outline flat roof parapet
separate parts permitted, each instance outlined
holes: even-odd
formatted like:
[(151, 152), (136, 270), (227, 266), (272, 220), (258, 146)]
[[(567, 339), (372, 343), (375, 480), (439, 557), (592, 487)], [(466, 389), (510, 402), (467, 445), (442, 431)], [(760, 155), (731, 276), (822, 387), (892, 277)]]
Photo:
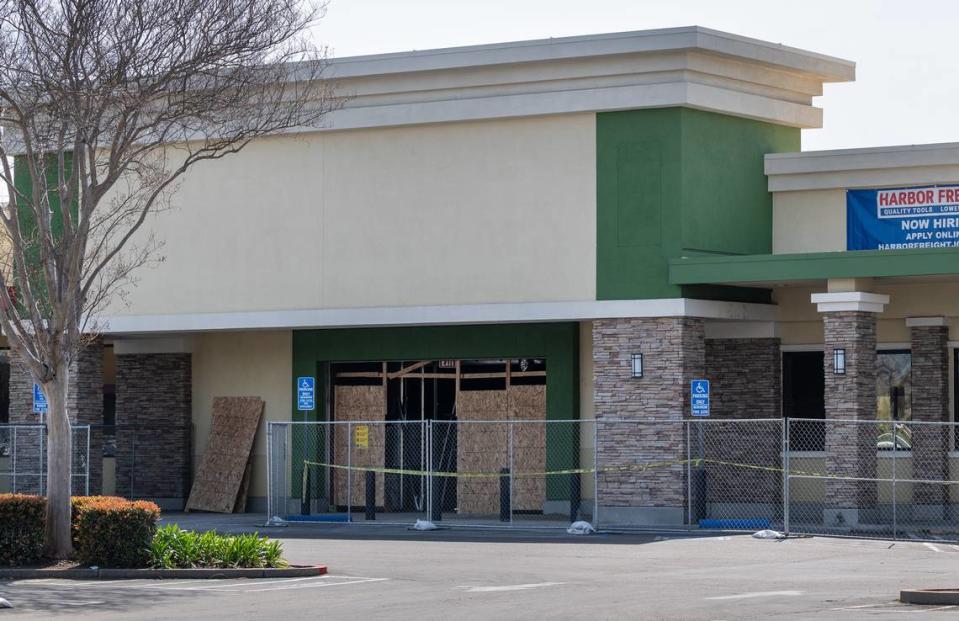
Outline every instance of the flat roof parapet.
[(959, 142), (922, 144), (770, 154), (765, 156), (765, 171), (771, 192), (778, 192), (862, 187), (884, 187), (959, 182)]
[(568, 37), (331, 59), (326, 75), (336, 82), (337, 92), (347, 97), (344, 107), (329, 116), (326, 129), (344, 129), (677, 106), (684, 106), (798, 127), (821, 127), (821, 110), (812, 105), (812, 98), (822, 94), (822, 83), (854, 80), (856, 64), (839, 58), (695, 26), (676, 28)]

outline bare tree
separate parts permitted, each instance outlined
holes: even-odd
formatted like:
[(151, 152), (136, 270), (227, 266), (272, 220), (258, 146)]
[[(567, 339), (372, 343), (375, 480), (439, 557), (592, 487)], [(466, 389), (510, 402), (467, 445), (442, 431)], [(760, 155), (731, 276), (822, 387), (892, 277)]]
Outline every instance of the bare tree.
[(196, 164), (236, 153), (259, 136), (314, 126), (336, 105), (329, 82), (320, 78), (326, 54), (309, 41), (308, 27), (324, 13), (324, 3), (295, 0), (0, 0), (0, 178), (11, 200), (0, 213), (5, 244), (0, 280), (0, 328), (48, 399), (48, 439), (46, 547), (50, 555), (63, 559), (71, 553), (70, 518), (71, 429), (66, 397), (71, 363), (87, 338), (99, 329), (95, 318), (124, 291), (136, 269), (157, 257), (159, 244), (143, 226), (151, 214), (169, 205), (179, 180)]

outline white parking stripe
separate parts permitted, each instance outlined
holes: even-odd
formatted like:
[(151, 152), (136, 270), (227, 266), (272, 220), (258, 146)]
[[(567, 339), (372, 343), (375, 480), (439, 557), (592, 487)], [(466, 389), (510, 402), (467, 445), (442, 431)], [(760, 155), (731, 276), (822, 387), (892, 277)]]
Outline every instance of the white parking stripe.
[(240, 591), (234, 590), (228, 592), (239, 592), (250, 593), (267, 591), (286, 590), (297, 590), (313, 588), (340, 586), (354, 584), (368, 583), (388, 581), (388, 578), (365, 578), (361, 579), (341, 582), (315, 582), (311, 583), (286, 586), (278, 586), (270, 588), (252, 589)]
[[(243, 587), (267, 584), (273, 584), (295, 582), (310, 580), (323, 579), (327, 576), (307, 576), (309, 577), (291, 578), (276, 578), (258, 581), (248, 582), (243, 581), (249, 579), (215, 579), (209, 580), (214, 584), (205, 584), (198, 586), (185, 587), (181, 585), (145, 585), (144, 588), (163, 590), (215, 590), (235, 586)], [(223, 584), (228, 581), (232, 584)]]
[(923, 545), (937, 553), (943, 553), (941, 552), (943, 551), (933, 544), (928, 542), (923, 544)]
[(869, 608), (876, 608), (886, 606), (897, 605), (901, 603), (895, 600), (889, 602), (869, 604), (858, 605), (845, 607), (834, 608), (830, 609), (831, 611), (852, 610), (862, 609)]
[(765, 597), (790, 596), (799, 596), (803, 594), (803, 591), (789, 590), (783, 591), (773, 591), (751, 592), (722, 596), (710, 597), (704, 598), (707, 600), (726, 600), (751, 599)]
[(513, 585), (495, 586), (468, 586), (458, 587), (465, 589), (469, 593), (496, 592), (501, 592), (525, 590), (560, 585), (565, 583), (559, 582), (546, 582), (542, 583), (537, 583)]

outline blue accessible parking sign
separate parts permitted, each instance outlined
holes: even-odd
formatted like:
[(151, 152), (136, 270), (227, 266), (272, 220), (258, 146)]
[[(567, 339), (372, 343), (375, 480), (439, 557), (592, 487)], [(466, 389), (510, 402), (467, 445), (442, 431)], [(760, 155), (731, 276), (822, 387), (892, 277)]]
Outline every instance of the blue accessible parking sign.
[(45, 397), (39, 384), (33, 383), (33, 406), (32, 410), (34, 414), (46, 414), (48, 410), (48, 405)]
[(698, 417), (708, 417), (710, 413), (710, 390), (709, 381), (704, 379), (700, 379), (691, 381), (691, 415)]
[(301, 377), (297, 379), (297, 391), (298, 411), (311, 411), (315, 409), (315, 377)]

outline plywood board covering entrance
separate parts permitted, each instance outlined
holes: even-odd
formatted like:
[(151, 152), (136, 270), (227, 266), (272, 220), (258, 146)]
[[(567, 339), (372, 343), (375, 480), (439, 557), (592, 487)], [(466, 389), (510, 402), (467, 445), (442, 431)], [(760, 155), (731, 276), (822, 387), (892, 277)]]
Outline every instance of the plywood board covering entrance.
[[(513, 467), (516, 474), (513, 479), (513, 508), (517, 511), (538, 511), (543, 510), (546, 498), (546, 477), (541, 475), (527, 476), (523, 473), (541, 473), (546, 471), (546, 425), (545, 421), (546, 405), (546, 387), (541, 385), (520, 385), (510, 387), (509, 402), (509, 416), (513, 423)], [(555, 446), (552, 450), (559, 451), (564, 447)]]
[(213, 403), (211, 427), (206, 449), (196, 474), (185, 510), (195, 510), (228, 513), (234, 512), (242, 491), (244, 477), (248, 471), (248, 465), (255, 436), (264, 408), (264, 401), (258, 397), (215, 397)]
[[(381, 385), (366, 386), (335, 386), (335, 421), (333, 438), (334, 464), (357, 467), (370, 467), (383, 468), (385, 461), (385, 407), (385, 386)], [(350, 478), (346, 470), (336, 469), (334, 473), (334, 501), (337, 506), (351, 505), (355, 507), (364, 505), (366, 496), (366, 472), (361, 470), (355, 470)], [(384, 503), (384, 475), (376, 472), (376, 505), (382, 507)], [(361, 421), (351, 425), (341, 424), (349, 421)]]
[[(514, 473), (543, 473), (546, 465), (545, 418), (546, 411), (545, 386), (529, 386), (521, 385), (502, 390), (460, 391), (457, 395), (457, 416), (460, 423), (457, 427), (457, 468), (460, 473), (496, 472), (509, 465), (509, 435), (512, 427)], [(499, 513), (500, 493), (499, 478), (458, 478), (457, 483), (457, 501), (459, 512), (466, 515), (493, 515)], [(541, 511), (545, 502), (545, 476), (515, 476), (513, 482), (512, 505), (514, 511)]]

